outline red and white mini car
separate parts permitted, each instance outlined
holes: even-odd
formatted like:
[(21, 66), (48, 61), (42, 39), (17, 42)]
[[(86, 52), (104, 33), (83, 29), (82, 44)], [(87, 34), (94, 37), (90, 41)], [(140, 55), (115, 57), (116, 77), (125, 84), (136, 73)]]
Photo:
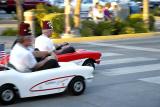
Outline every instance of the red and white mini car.
[[(76, 52), (63, 54), (59, 55), (57, 55), (58, 57), (58, 61), (61, 62), (70, 62), (70, 61), (75, 63), (79, 65), (86, 66), (90, 66), (94, 68), (95, 68), (95, 64), (99, 64), (101, 60), (101, 53), (97, 51), (91, 51), (83, 49), (77, 49)], [(0, 64), (7, 64), (9, 59), (9, 55), (7, 55), (0, 60)]]
[(38, 96), (52, 94), (56, 93), (60, 93), (66, 91), (73, 95), (81, 95), (84, 91), (86, 86), (86, 82), (92, 80), (93, 76), (93, 68), (88, 66), (80, 66), (74, 63), (70, 62), (59, 62), (60, 66), (59, 68), (55, 68), (38, 71), (36, 72), (22, 73), (10, 67), (7, 67), (0, 65), (0, 103), (5, 104), (10, 104), (14, 103), (17, 99), (18, 98), (22, 98)]

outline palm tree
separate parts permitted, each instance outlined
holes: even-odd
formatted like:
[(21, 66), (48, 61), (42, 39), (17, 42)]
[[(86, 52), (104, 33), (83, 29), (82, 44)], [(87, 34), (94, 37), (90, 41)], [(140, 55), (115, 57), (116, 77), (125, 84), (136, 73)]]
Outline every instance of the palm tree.
[(18, 21), (18, 24), (24, 21), (23, 10), (22, 6), (23, 0), (15, 0), (16, 4), (16, 9)]
[(81, 0), (77, 0), (76, 5), (74, 11), (74, 28), (78, 29), (80, 25), (80, 14), (81, 4)]
[(70, 23), (70, 10), (71, 12), (70, 0), (66, 0), (64, 1), (65, 5), (65, 34), (70, 34), (71, 30)]
[(147, 26), (148, 29), (149, 25), (149, 0), (143, 0), (143, 20), (144, 22)]

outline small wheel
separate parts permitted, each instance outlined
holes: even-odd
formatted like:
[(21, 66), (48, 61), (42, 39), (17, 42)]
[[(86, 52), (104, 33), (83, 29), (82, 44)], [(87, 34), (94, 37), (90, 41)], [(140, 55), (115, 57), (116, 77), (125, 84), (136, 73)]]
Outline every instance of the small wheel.
[(72, 80), (71, 81), (68, 87), (68, 90), (71, 95), (80, 95), (84, 92), (86, 85), (85, 87), (85, 83), (84, 79), (80, 78), (81, 77), (77, 77)]
[(0, 90), (0, 101), (1, 103), (6, 105), (14, 103), (16, 101), (17, 97), (15, 90), (11, 87), (6, 85), (7, 86), (2, 86)]
[(86, 60), (82, 65), (83, 66), (89, 66), (94, 68), (95, 70), (95, 66), (94, 61), (90, 60)]

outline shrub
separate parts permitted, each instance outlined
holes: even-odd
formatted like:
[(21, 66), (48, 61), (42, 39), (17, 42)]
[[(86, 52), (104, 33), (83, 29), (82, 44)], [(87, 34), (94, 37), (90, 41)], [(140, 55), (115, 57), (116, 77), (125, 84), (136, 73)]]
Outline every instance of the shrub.
[(113, 26), (112, 33), (112, 34), (116, 35), (120, 34), (120, 33), (124, 27), (128, 27), (129, 26), (128, 23), (118, 19), (119, 20), (115, 20), (112, 25)]
[(35, 35), (36, 37), (42, 34), (42, 30), (40, 24), (40, 22), (36, 17), (35, 22)]
[(149, 20), (149, 30), (154, 31), (155, 29), (155, 25), (154, 27), (155, 21), (155, 19), (153, 15), (150, 15), (149, 18), (150, 22)]
[(81, 29), (85, 27), (91, 28), (93, 31), (96, 29), (96, 23), (93, 21), (87, 20), (83, 20), (81, 23)]
[(129, 21), (134, 22), (140, 22), (144, 20), (141, 18), (143, 18), (142, 14), (131, 14), (129, 17)]
[(89, 36), (93, 36), (94, 34), (92, 29), (88, 27), (82, 27), (84, 28), (80, 29), (80, 32), (82, 37)]
[(157, 8), (154, 8), (150, 10), (153, 15), (156, 16), (160, 16), (160, 7), (155, 7)]
[(123, 27), (120, 32), (119, 34), (134, 34), (135, 33), (135, 29), (131, 27), (125, 26), (127, 27)]
[(149, 19), (149, 23), (150, 21), (149, 25), (149, 29), (147, 27), (144, 23), (143, 20), (143, 15), (141, 14), (134, 14), (130, 15), (130, 16), (128, 20), (129, 25), (134, 28), (135, 28), (135, 32), (139, 33), (143, 33), (148, 32), (148, 30), (154, 30), (154, 26), (155, 20), (152, 14), (151, 16), (150, 14)]
[(36, 6), (36, 10), (40, 10), (44, 12), (45, 13), (54, 13), (52, 12), (60, 13), (64, 13), (64, 9), (59, 8), (56, 6), (48, 6), (43, 4), (39, 4)]
[[(100, 36), (105, 34), (109, 35), (112, 34), (113, 30), (114, 31), (113, 23), (109, 21), (102, 21), (104, 22), (99, 22), (96, 27), (95, 34), (96, 35)], [(105, 29), (105, 33), (104, 31)]]
[(58, 13), (64, 13), (64, 9), (60, 8), (59, 8), (56, 6), (45, 6), (45, 9), (50, 13), (55, 13), (53, 12)]
[(56, 38), (60, 38), (60, 35), (57, 33), (53, 32), (51, 38), (54, 38), (52, 39)]
[[(63, 12), (63, 10), (58, 8), (59, 7), (54, 6), (50, 7), (52, 6), (47, 6), (43, 4), (38, 4), (37, 6), (36, 4), (36, 9), (28, 10), (34, 12), (35, 14), (35, 32), (36, 36), (38, 36), (42, 33), (41, 30), (42, 30), (41, 27), (41, 22), (44, 17), (49, 17), (47, 15), (50, 13), (56, 12), (54, 13), (59, 12)], [(53, 18), (48, 18), (50, 20)], [(53, 37), (55, 37), (54, 35)]]
[[(64, 21), (65, 17), (64, 14), (60, 13), (50, 13), (52, 14), (45, 15), (42, 20), (50, 20), (52, 23), (54, 32), (58, 34), (59, 34), (63, 33), (65, 28), (65, 23), (64, 25), (65, 21), (65, 19)], [(73, 26), (73, 18), (70, 18), (71, 29)]]
[(2, 30), (1, 36), (16, 36), (18, 32), (17, 30), (10, 28), (7, 29), (3, 31)]
[(112, 33), (112, 31), (107, 29), (104, 29), (102, 33), (102, 37), (103, 36), (111, 35)]
[(94, 36), (95, 35), (96, 27), (97, 26), (95, 22), (93, 21), (87, 20), (83, 20), (81, 23), (80, 32), (82, 36), (92, 36), (90, 35)]

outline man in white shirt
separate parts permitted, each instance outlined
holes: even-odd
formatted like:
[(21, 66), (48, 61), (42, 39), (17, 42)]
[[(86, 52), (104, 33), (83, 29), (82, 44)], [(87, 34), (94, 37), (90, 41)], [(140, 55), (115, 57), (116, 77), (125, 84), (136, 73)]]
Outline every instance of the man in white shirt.
[(96, 6), (93, 8), (93, 20), (97, 23), (101, 21), (104, 21), (104, 15), (103, 10), (103, 6), (101, 6), (98, 2), (94, 5)]
[(29, 48), (32, 46), (33, 42), (33, 35), (32, 37), (29, 29), (29, 24), (22, 22), (20, 25), (19, 31), (19, 35), (17, 41), (17, 43), (15, 45), (12, 49), (10, 55), (9, 63), (15, 67), (18, 71), (22, 72), (26, 73), (24, 72), (29, 72), (39, 70), (47, 69), (57, 67), (59, 67), (58, 63), (55, 59), (54, 61), (53, 58), (54, 57), (48, 56), (42, 60), (38, 62), (36, 60), (35, 55), (38, 55), (38, 53), (33, 51), (33, 50)]
[(75, 52), (75, 49), (67, 43), (64, 43), (61, 45), (54, 44), (52, 40), (49, 38), (52, 36), (52, 32), (53, 26), (52, 28), (51, 22), (47, 21), (43, 21), (42, 24), (42, 35), (41, 35), (35, 39), (35, 48), (39, 49), (41, 51), (45, 51), (52, 52), (58, 54), (63, 54), (68, 53)]

